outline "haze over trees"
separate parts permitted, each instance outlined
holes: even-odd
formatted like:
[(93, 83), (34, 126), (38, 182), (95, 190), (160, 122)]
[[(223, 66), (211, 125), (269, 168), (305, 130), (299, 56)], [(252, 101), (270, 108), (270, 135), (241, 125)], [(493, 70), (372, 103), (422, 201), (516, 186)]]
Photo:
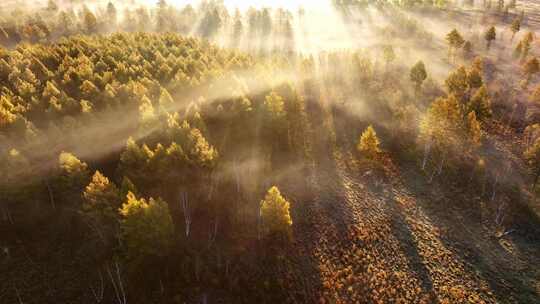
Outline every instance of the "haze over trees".
[(535, 263), (540, 259), (538, 181), (540, 174), (540, 70), (536, 37), (540, 20), (526, 1), (395, 1), (349, 0), (265, 6), (254, 2), (235, 9), (228, 1), (213, 0), (178, 4), (172, 1), (48, 1), (33, 4), (22, 1), (0, 5), (0, 236), (0, 303), (536, 303), (540, 297), (537, 286), (540, 279)]

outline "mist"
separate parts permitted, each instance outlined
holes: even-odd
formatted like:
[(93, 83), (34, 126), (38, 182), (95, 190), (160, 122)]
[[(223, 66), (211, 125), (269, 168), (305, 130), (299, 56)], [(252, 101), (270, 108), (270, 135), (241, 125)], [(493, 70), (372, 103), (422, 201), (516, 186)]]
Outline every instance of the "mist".
[(5, 0), (0, 2), (0, 283), (0, 303), (478, 303), (538, 303), (538, 271), (532, 267), (539, 259), (540, 102), (539, 15), (532, 1), (453, 1), (335, 0), (329, 1), (39, 0)]

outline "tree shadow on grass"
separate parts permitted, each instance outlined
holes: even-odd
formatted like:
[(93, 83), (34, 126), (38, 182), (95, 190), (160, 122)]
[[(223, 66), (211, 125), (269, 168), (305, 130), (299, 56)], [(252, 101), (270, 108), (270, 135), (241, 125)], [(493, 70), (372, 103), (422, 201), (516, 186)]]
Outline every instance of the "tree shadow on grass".
[(424, 294), (429, 294), (430, 298), (430, 303), (439, 303), (439, 301), (434, 290), (433, 282), (428, 268), (426, 267), (424, 259), (417, 250), (417, 243), (411, 231), (411, 227), (406, 220), (402, 206), (394, 197), (392, 193), (386, 199), (387, 206), (391, 214), (391, 229), (395, 236), (399, 241), (400, 248), (405, 254), (408, 261), (408, 265), (411, 270), (417, 273), (422, 285), (422, 290)]
[[(443, 232), (439, 238), (444, 246), (448, 250), (463, 263), (466, 272), (481, 279), (487, 283), (490, 292), (497, 302), (506, 303), (512, 302), (527, 303), (532, 303), (540, 300), (540, 296), (533, 285), (534, 280), (524, 281), (523, 272), (513, 266), (516, 261), (499, 243), (498, 239), (492, 235), (485, 233), (485, 228), (478, 216), (480, 206), (471, 206), (467, 209), (459, 208), (433, 200), (433, 191), (427, 190), (434, 186), (426, 184), (423, 178), (417, 174), (413, 174), (403, 179), (405, 186), (412, 194), (419, 207), (437, 229)], [(454, 202), (457, 194), (453, 193), (452, 200), (448, 199), (444, 202)], [(449, 197), (450, 193), (442, 192), (443, 198)], [(535, 247), (530, 242), (528, 246)], [(445, 191), (444, 186), (440, 191)]]
[(323, 289), (323, 280), (315, 252), (321, 251), (329, 256), (333, 256), (338, 253), (332, 252), (329, 246), (344, 247), (349, 234), (349, 228), (353, 221), (353, 215), (346, 203), (345, 191), (334, 156), (331, 131), (326, 123), (327, 116), (318, 100), (308, 99), (306, 110), (311, 130), (312, 158), (313, 162), (312, 167), (296, 174), (295, 178), (303, 187), (303, 192), (298, 196), (300, 201), (291, 203), (291, 212), (294, 220), (293, 229), (294, 241), (290, 248), (290, 265), (295, 268), (290, 270), (295, 280), (291, 289), (291, 298), (300, 303), (315, 303), (320, 301)]

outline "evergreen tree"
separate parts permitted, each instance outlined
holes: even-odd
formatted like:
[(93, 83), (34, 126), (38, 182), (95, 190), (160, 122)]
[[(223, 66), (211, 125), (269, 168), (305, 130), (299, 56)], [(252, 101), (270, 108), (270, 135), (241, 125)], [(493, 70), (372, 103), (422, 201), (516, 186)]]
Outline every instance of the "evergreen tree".
[(463, 38), (459, 32), (458, 33), (457, 29), (454, 29), (446, 35), (446, 40), (449, 45), (449, 51), (448, 55), (449, 59), (450, 60), (452, 56), (452, 50), (456, 50), (460, 48), (465, 42)]
[(129, 192), (133, 193), (136, 196), (140, 195), (136, 187), (133, 183), (128, 177), (124, 176), (122, 180), (121, 186), (119, 190), (119, 194), (121, 198), (125, 198)]
[(160, 91), (159, 104), (164, 107), (171, 107), (174, 102), (173, 98), (172, 97), (168, 91), (164, 88), (161, 88)]
[(87, 8), (86, 7), (83, 13), (84, 19), (84, 28), (86, 33), (89, 34), (93, 34), (97, 32), (97, 19), (95, 15)]
[(427, 155), (430, 151), (438, 157), (440, 162), (439, 166), (442, 168), (442, 164), (454, 153), (451, 152), (463, 150), (462, 145), (463, 131), (464, 127), (462, 111), (456, 98), (452, 95), (446, 98), (438, 98), (431, 104), (420, 125), (420, 140), (430, 149), (426, 149), (426, 154), (423, 159), (427, 159)]
[(469, 70), (467, 75), (468, 83), (469, 88), (473, 89), (477, 89), (483, 85), (483, 81), (481, 73), (481, 71), (475, 67), (474, 67)]
[(529, 83), (531, 78), (540, 71), (540, 64), (537, 58), (533, 57), (525, 63), (523, 67), (523, 71), (526, 76), (525, 85)]
[(83, 193), (83, 199), (84, 197), (82, 208), (83, 212), (96, 219), (101, 218), (115, 218), (117, 209), (121, 206), (121, 201), (117, 187), (98, 171), (96, 171), (92, 178), (91, 182), (88, 185)]
[(475, 151), (481, 145), (482, 133), (480, 122), (477, 120), (476, 115), (474, 111), (471, 111), (467, 116), (467, 129), (469, 137), (469, 144), (470, 142), (469, 148), (473, 151)]
[(108, 21), (112, 27), (113, 31), (117, 26), (117, 10), (115, 6), (112, 2), (109, 1), (107, 5), (106, 12), (107, 17)]
[(540, 106), (540, 85), (537, 85), (531, 94), (530, 93), (529, 100), (530, 102), (538, 106)]
[(65, 200), (74, 199), (79, 196), (83, 188), (88, 182), (90, 178), (90, 173), (87, 164), (78, 159), (75, 155), (65, 152), (61, 152), (58, 160), (59, 164), (58, 189), (62, 196)]
[(36, 182), (35, 172), (32, 172), (32, 167), (30, 162), (18, 149), (9, 149), (0, 155), (0, 196), (3, 200), (0, 204), (0, 210), (4, 211), (2, 204), (5, 204), (5, 208), (9, 208), (8, 203), (13, 201), (24, 202), (28, 200), (32, 191), (32, 184)]
[(496, 39), (496, 31), (494, 26), (492, 26), (486, 31), (484, 35), (484, 39), (486, 40), (487, 46), (488, 51), (491, 45), (492, 41)]
[(412, 68), (410, 72), (410, 77), (411, 81), (415, 84), (415, 90), (417, 93), (420, 92), (422, 84), (427, 77), (427, 73), (425, 69), (424, 63), (422, 61), (418, 61)]
[(260, 213), (263, 227), (265, 234), (282, 234), (287, 235), (290, 233), (290, 229), (292, 225), (292, 221), (289, 210), (290, 204), (281, 194), (279, 190), (276, 186), (272, 186), (268, 191), (264, 199), (260, 204)]
[(535, 187), (537, 183), (540, 176), (540, 138), (537, 138), (533, 145), (531, 146), (524, 152), (524, 156), (528, 164), (532, 170), (534, 174), (534, 181), (533, 186)]
[(471, 57), (473, 52), (472, 47), (472, 45), (470, 41), (466, 41), (463, 46), (463, 55), (466, 59)]
[(50, 12), (54, 12), (58, 11), (58, 6), (55, 0), (48, 0), (47, 5), (47, 10)]
[(511, 42), (512, 42), (516, 34), (517, 33), (519, 32), (521, 27), (521, 23), (519, 19), (517, 17), (512, 23), (510, 27), (511, 31), (512, 31)]
[(379, 153), (381, 152), (379, 146), (380, 143), (375, 131), (371, 125), (364, 130), (359, 139), (359, 142), (357, 146), (357, 150), (364, 155), (369, 159), (376, 159)]
[(152, 152), (147, 149), (142, 148), (132, 139), (134, 138), (129, 138), (126, 145), (126, 149), (125, 149), (120, 156), (120, 161), (119, 170), (122, 174), (126, 176), (131, 180), (135, 181), (138, 185), (143, 185), (147, 184), (149, 176), (148, 175), (148, 165), (152, 156)]
[[(525, 36), (520, 43), (521, 62), (525, 62), (529, 54), (531, 48), (531, 44), (534, 39), (532, 32), (528, 32)], [(516, 50), (517, 52), (517, 47)]]
[(487, 89), (487, 87), (483, 84), (472, 97), (467, 110), (474, 112), (477, 119), (484, 121), (492, 116), (491, 103), (490, 98)]
[(517, 59), (521, 57), (523, 52), (523, 45), (521, 41), (516, 45), (516, 48), (514, 49), (513, 56), (516, 60)]
[(145, 95), (141, 100), (140, 106), (139, 107), (139, 111), (140, 123), (143, 130), (148, 131), (152, 129), (152, 125), (156, 122), (156, 118), (157, 118), (153, 105), (149, 98)]
[(270, 120), (275, 121), (280, 121), (285, 116), (284, 105), (284, 99), (275, 92), (272, 92), (272, 93), (266, 96), (265, 99), (264, 104), (267, 115), (271, 116), (270, 117)]
[(446, 80), (445, 83), (449, 93), (454, 95), (461, 101), (463, 101), (469, 87), (469, 79), (467, 71), (465, 67), (461, 66), (456, 70), (451, 73)]
[(396, 56), (393, 47), (390, 45), (386, 45), (388, 46), (384, 46), (383, 51), (383, 57), (386, 63), (386, 67), (388, 68), (388, 67), (396, 58)]
[(216, 149), (208, 143), (206, 139), (198, 129), (192, 128), (189, 134), (189, 146), (187, 150), (189, 153), (189, 159), (201, 168), (205, 168), (210, 169), (214, 167), (218, 157), (218, 153)]
[(158, 258), (167, 256), (172, 245), (174, 233), (174, 227), (167, 203), (160, 199), (155, 200), (151, 197), (148, 201), (143, 198), (138, 199), (131, 191), (127, 193), (126, 200), (119, 211), (121, 216), (121, 221), (120, 226), (127, 251), (127, 255), (130, 260), (135, 263), (141, 262), (147, 258)]

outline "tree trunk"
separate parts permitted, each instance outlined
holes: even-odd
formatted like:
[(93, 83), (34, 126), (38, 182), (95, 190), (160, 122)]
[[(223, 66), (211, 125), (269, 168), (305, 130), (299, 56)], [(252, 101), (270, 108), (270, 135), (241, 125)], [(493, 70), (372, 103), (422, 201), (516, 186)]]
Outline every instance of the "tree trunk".
[(498, 183), (498, 174), (495, 178), (494, 184), (493, 185), (492, 194), (491, 201), (494, 201), (496, 192), (496, 188)]
[(536, 171), (534, 180), (533, 185), (533, 190), (535, 189), (538, 182), (538, 180), (540, 177), (540, 167), (538, 167)]
[(427, 143), (426, 141), (424, 152), (424, 156), (422, 166), (422, 170), (425, 170), (426, 165), (427, 161), (431, 148), (431, 138)]
[(53, 192), (48, 179), (45, 180), (45, 181), (48, 192), (49, 197), (51, 205), (53, 209), (56, 209), (56, 206), (53, 194)]
[(190, 231), (191, 222), (192, 222), (191, 216), (191, 212), (189, 206), (188, 196), (186, 192), (181, 192), (180, 195), (180, 199), (182, 206), (184, 215), (185, 223), (185, 230), (186, 238), (189, 237)]
[(444, 156), (441, 160), (438, 170), (437, 176), (441, 174), (442, 172), (443, 167), (445, 159)]

